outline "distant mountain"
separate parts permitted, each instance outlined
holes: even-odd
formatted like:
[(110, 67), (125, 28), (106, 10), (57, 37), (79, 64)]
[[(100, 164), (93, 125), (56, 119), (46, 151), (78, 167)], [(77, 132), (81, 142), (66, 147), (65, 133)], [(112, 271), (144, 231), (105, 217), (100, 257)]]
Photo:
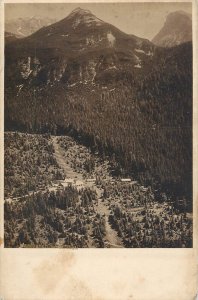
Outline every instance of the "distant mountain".
[(158, 46), (165, 47), (170, 47), (174, 46), (179, 45), (186, 42), (192, 41), (192, 16), (182, 11), (175, 11), (177, 12), (170, 13), (167, 17), (164, 25), (157, 35), (153, 38), (152, 42)]
[(192, 143), (191, 139), (192, 111), (192, 42), (187, 43), (171, 48), (162, 48), (145, 39), (124, 33), (112, 25), (99, 19), (89, 11), (78, 8), (62, 20), (41, 29), (29, 36), (7, 44), (5, 48), (5, 129), (35, 132), (68, 133), (80, 139), (85, 144), (103, 155), (109, 155), (117, 161), (114, 172), (121, 176), (125, 175), (132, 176), (147, 184), (155, 185), (156, 190), (162, 187), (174, 197), (187, 195), (190, 200), (192, 189), (191, 181)]
[(20, 35), (21, 37), (25, 37), (30, 35), (39, 29), (45, 26), (47, 26), (57, 21), (54, 19), (48, 18), (30, 17), (31, 18), (27, 17), (25, 18), (19, 18), (11, 20), (5, 22), (5, 31), (8, 32), (12, 33), (16, 35)]

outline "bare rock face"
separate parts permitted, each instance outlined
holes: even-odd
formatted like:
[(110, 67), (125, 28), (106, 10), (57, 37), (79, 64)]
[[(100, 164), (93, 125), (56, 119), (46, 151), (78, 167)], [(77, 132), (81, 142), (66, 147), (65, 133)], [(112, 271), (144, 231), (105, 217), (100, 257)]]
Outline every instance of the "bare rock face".
[(19, 62), (19, 67), (20, 65), (21, 72), (20, 72), (23, 79), (27, 79), (31, 73), (32, 71), (30, 67), (31, 61), (31, 57), (28, 57), (26, 63), (24, 60), (21, 62)]
[(32, 77), (36, 77), (41, 69), (41, 67), (39, 59), (36, 57), (32, 57), (28, 56), (27, 58), (23, 58), (18, 60), (17, 69), (18, 70), (21, 77), (25, 80), (29, 79)]
[(192, 41), (192, 16), (182, 11), (178, 11), (169, 14), (162, 29), (159, 32), (153, 39), (152, 42), (158, 46), (165, 47), (171, 47), (179, 45), (186, 42)]

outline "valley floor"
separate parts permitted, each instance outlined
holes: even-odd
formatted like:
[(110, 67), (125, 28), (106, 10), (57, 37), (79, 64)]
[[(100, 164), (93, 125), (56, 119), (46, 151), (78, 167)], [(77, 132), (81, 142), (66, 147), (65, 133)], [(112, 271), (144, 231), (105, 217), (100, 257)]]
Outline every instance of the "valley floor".
[(29, 135), (20, 133), (6, 132), (5, 138), (5, 247), (58, 247), (75, 248), (92, 247), (111, 248), (134, 247), (138, 248), (151, 247), (192, 247), (192, 216), (185, 211), (181, 212), (175, 209), (172, 203), (165, 201), (156, 201), (152, 188), (141, 186), (138, 182), (130, 180), (124, 180), (112, 176), (109, 161), (101, 158), (82, 145), (67, 136)]

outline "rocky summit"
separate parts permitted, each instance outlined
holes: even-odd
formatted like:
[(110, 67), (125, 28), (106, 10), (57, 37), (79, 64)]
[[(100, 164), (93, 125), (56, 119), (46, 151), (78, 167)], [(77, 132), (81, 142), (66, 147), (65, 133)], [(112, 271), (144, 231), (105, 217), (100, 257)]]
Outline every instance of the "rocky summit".
[(177, 12), (170, 13), (167, 17), (164, 25), (157, 35), (153, 38), (152, 42), (157, 45), (163, 47), (171, 47), (179, 45), (186, 42), (192, 41), (192, 16), (182, 11), (175, 11)]

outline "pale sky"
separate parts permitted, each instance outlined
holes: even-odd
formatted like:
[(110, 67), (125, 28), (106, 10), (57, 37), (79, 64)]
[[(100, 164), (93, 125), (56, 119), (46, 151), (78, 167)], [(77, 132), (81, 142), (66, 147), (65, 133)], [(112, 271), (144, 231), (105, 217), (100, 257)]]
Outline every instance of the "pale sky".
[(78, 7), (89, 10), (100, 19), (113, 25), (125, 32), (129, 34), (133, 34), (143, 38), (152, 39), (159, 31), (163, 25), (168, 14), (173, 11), (182, 10), (188, 13), (192, 14), (192, 7), (191, 3), (173, 2), (162, 3), (156, 3), (52, 3), (48, 4), (43, 3), (9, 4), (5, 4), (5, 22), (12, 19), (19, 18), (30, 17), (34, 16), (43, 18), (47, 17), (59, 20), (67, 17), (72, 10)]

